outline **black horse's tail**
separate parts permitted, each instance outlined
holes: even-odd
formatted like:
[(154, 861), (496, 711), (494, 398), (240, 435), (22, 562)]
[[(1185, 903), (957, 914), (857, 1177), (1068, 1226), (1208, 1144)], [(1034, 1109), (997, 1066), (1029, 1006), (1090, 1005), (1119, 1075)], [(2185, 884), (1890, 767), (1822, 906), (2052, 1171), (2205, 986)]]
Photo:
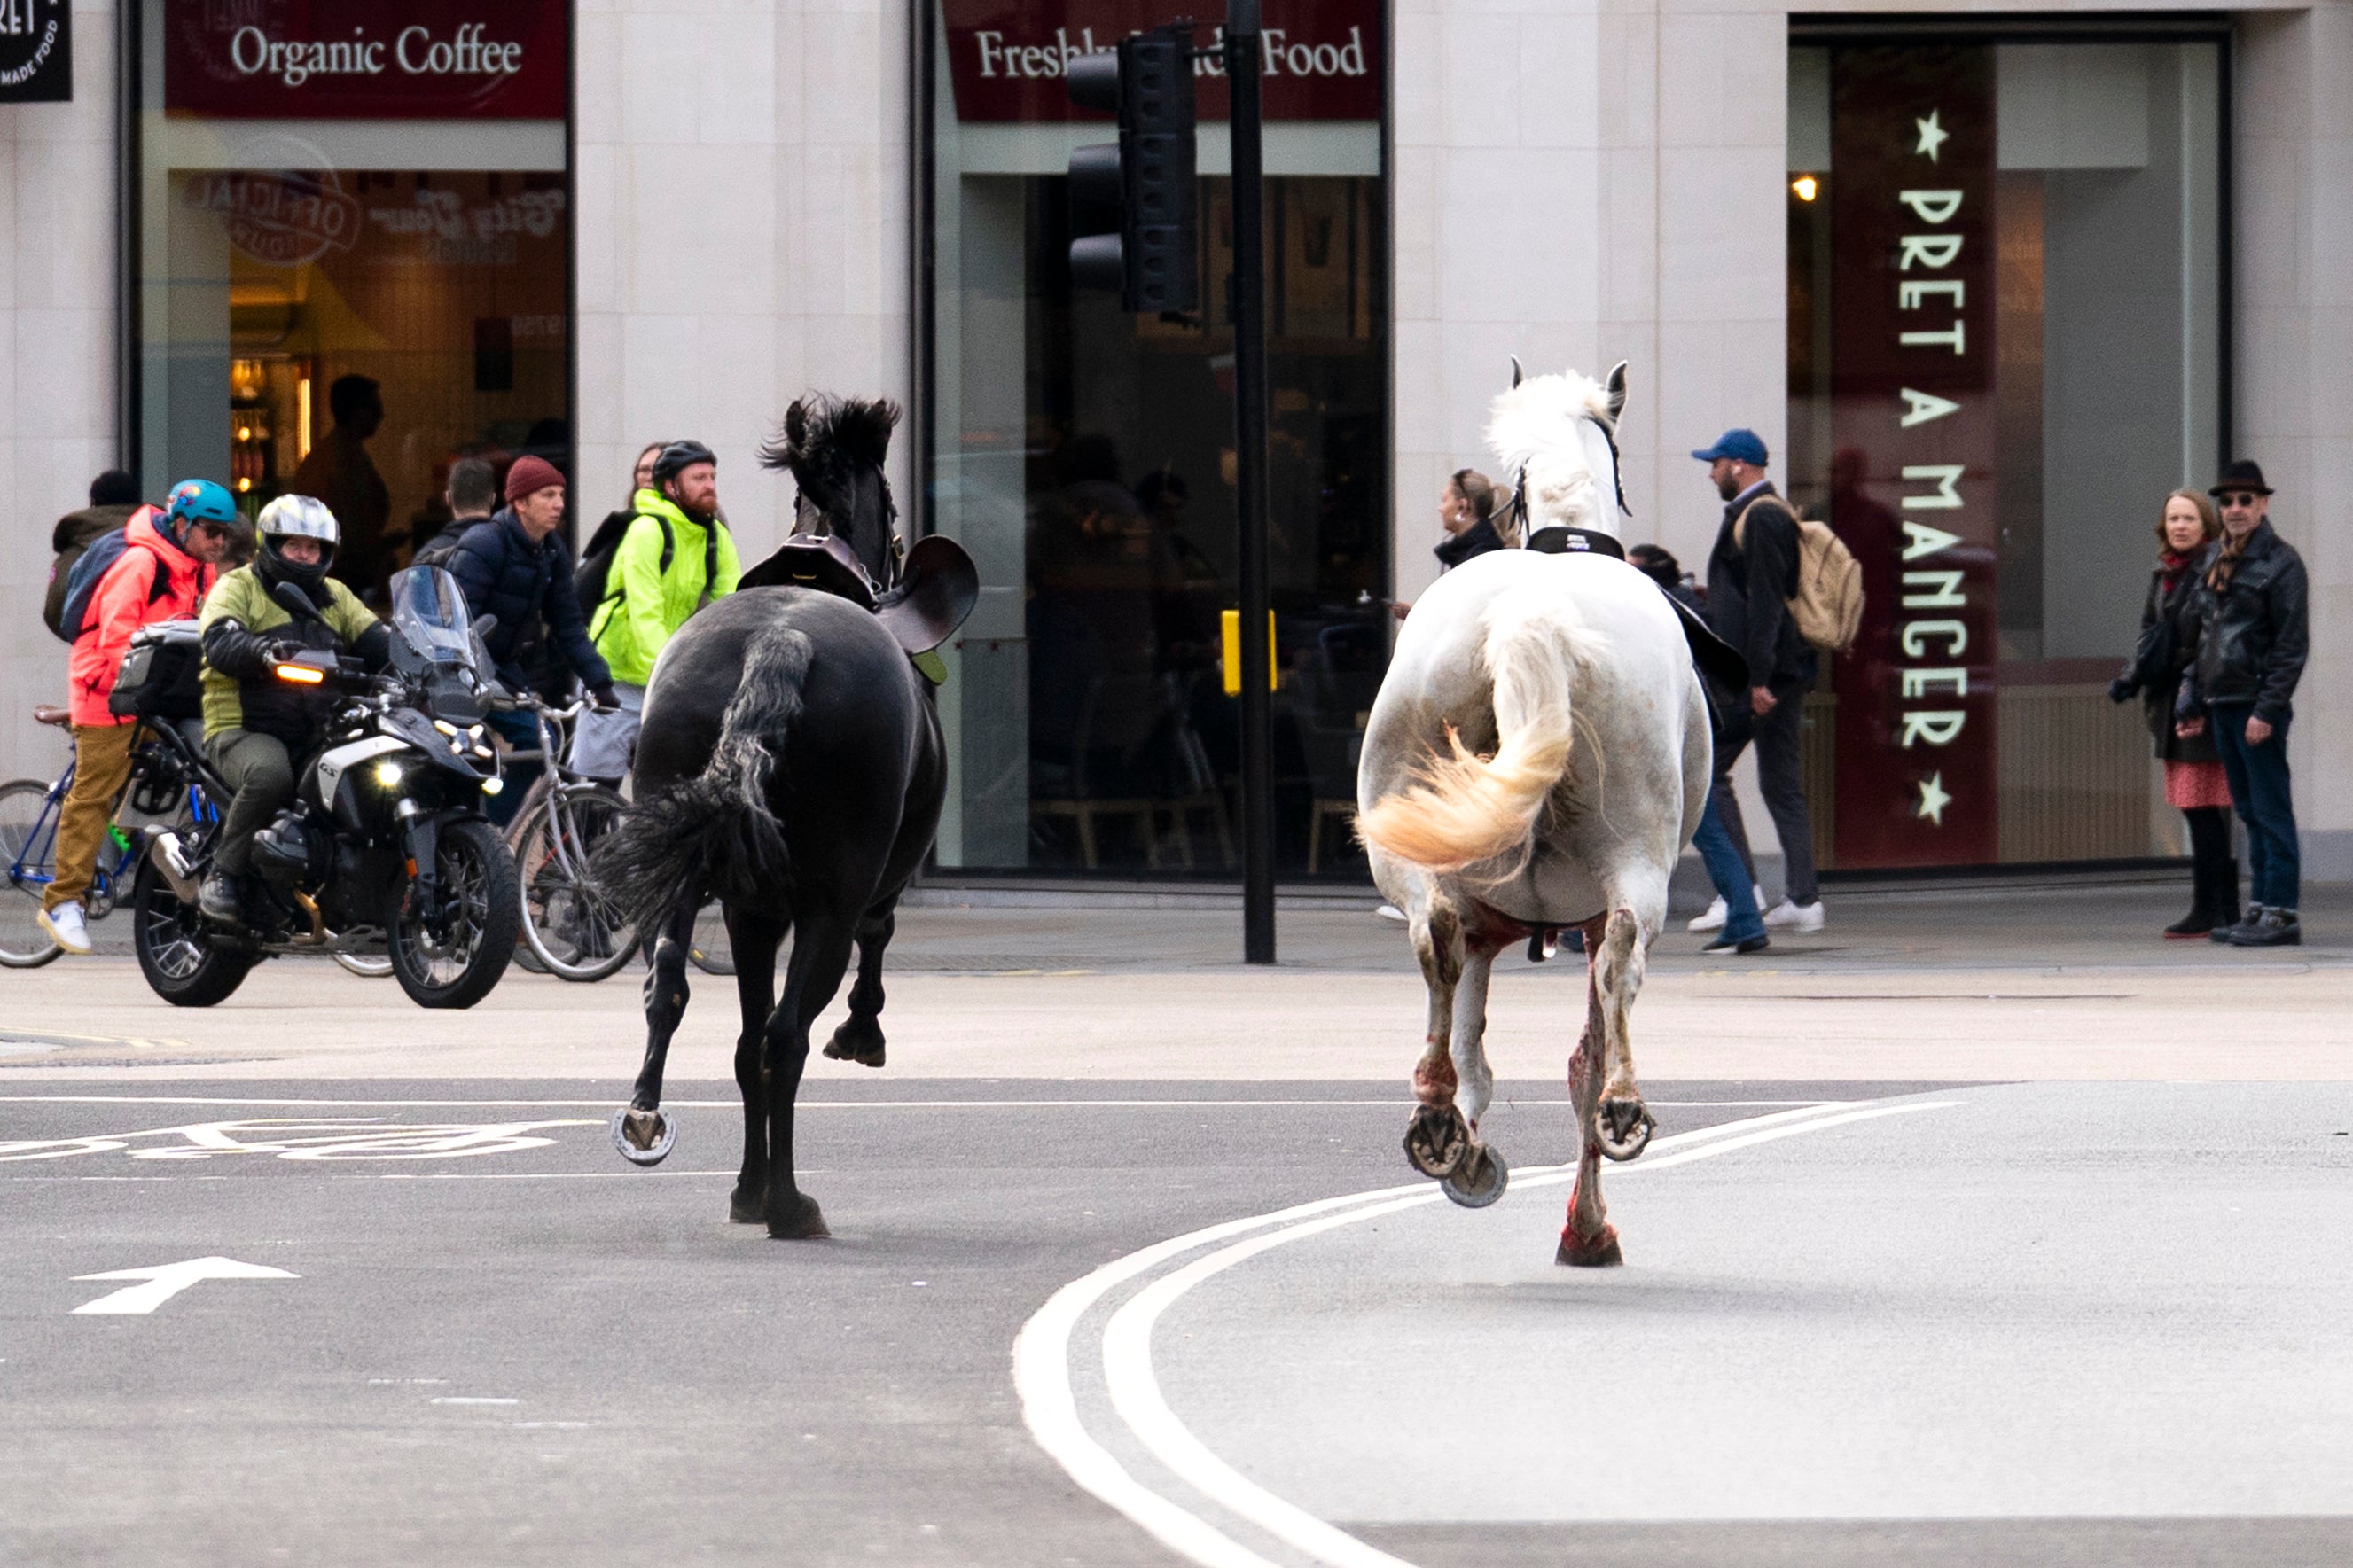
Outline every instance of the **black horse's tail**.
[(813, 656), (813, 642), (799, 630), (776, 626), (758, 633), (747, 647), (742, 680), (724, 711), (719, 740), (701, 775), (642, 799), (593, 852), (592, 874), (606, 896), (632, 920), (640, 933), (649, 937), (690, 899), (744, 897), (786, 881), (791, 868), (781, 825), (769, 808), (766, 792), (791, 728), (802, 711), (803, 684)]

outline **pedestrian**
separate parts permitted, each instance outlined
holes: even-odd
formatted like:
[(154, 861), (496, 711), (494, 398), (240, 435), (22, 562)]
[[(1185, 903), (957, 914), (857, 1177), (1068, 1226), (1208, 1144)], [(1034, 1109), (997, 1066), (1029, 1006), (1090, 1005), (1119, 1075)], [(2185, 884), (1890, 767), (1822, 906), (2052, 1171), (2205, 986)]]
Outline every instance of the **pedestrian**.
[(99, 582), (69, 658), (69, 708), (75, 751), (74, 781), (59, 811), (54, 872), (37, 921), (59, 949), (72, 955), (91, 952), (82, 901), (94, 878), (98, 857), (130, 774), (138, 721), (113, 715), (108, 703), (132, 633), (142, 624), (195, 616), (215, 580), (215, 567), (239, 521), (234, 500), (223, 486), (191, 479), (174, 486), (164, 510), (141, 506), (125, 523), (126, 546)]
[[(1725, 505), (1707, 565), (1706, 611), (1711, 630), (1746, 658), (1752, 687), (1725, 706), (1711, 800), (1755, 885), (1755, 861), (1730, 776), (1734, 763), (1752, 739), (1756, 743), (1760, 786), (1784, 855), (1784, 897), (1763, 916), (1766, 925), (1818, 932), (1825, 922), (1812, 853), (1810, 819), (1803, 786), (1800, 725), (1803, 700), (1816, 678), (1817, 656), (1799, 634), (1787, 603), (1797, 588), (1799, 534), (1796, 517), (1767, 479), (1768, 448), (1752, 430), (1736, 427), (1692, 457), (1709, 464), (1708, 476)], [(1721, 900), (1688, 926), (1693, 931), (1715, 931), (1727, 917)]]
[[(506, 508), (469, 526), (448, 558), (447, 568), (461, 588), (470, 614), (491, 616), (496, 624), (483, 637), (499, 679), (512, 692), (527, 690), (531, 682), (520, 661), (526, 637), (543, 620), (554, 643), (600, 710), (618, 708), (610, 668), (588, 638), (569, 552), (557, 534), (565, 515), (566, 490), (562, 474), (544, 459), (525, 455), (510, 466), (504, 489)], [(501, 827), (510, 822), (543, 764), (531, 761), (511, 769), (505, 790), (485, 801), (485, 814)], [(493, 710), (487, 721), (512, 747), (534, 750), (540, 742), (536, 719), (526, 710)]]
[(381, 602), (390, 563), (390, 493), (364, 444), (380, 429), (386, 414), (378, 381), (362, 374), (345, 374), (330, 384), (328, 399), (333, 426), (300, 463), (290, 485), (290, 493), (320, 499), (336, 519), (339, 535), (333, 574), (364, 600)]
[(734, 591), (742, 569), (732, 534), (718, 516), (714, 455), (701, 442), (680, 439), (662, 447), (649, 471), (650, 483), (633, 496), (633, 514), (611, 559), (602, 596), (589, 622), (588, 636), (609, 668), (617, 705), (612, 711), (592, 710), (580, 716), (573, 742), (569, 766), (578, 773), (617, 784), (629, 769), (647, 682), (662, 647), (700, 605)]
[(500, 495), (497, 467), (490, 458), (468, 456), (451, 463), (443, 496), (452, 518), (429, 538), (418, 541), (410, 559), (413, 565), (447, 564), (451, 553), (469, 530), (491, 517)]
[(2244, 920), (2210, 931), (2210, 940), (2242, 946), (2299, 945), (2300, 855), (2286, 747), (2294, 695), (2308, 653), (2308, 580), (2301, 555), (2274, 531), (2267, 518), (2271, 490), (2257, 462), (2242, 459), (2231, 463), (2210, 493), (2219, 501), (2223, 535), (2199, 560), (2194, 595), (2199, 642), (2177, 707), (2185, 738), (2211, 727), (2234, 808), (2247, 828), (2250, 887)]
[[(645, 446), (638, 455), (634, 464), (628, 502), (608, 513), (591, 540), (606, 537), (608, 529), (615, 536), (626, 530), (628, 521), (636, 516), (635, 499), (637, 492), (653, 487), (653, 467), (656, 458), (669, 443), (657, 440)], [(589, 550), (582, 552), (585, 556), (596, 547), (592, 543)]]
[(1447, 537), (1432, 549), (1444, 572), (1479, 555), (1515, 546), (1518, 542), (1508, 510), (1498, 516), (1498, 507), (1508, 508), (1510, 491), (1500, 489), (1482, 474), (1467, 468), (1453, 472), (1440, 490), (1439, 518)]
[(61, 616), (72, 567), (88, 547), (105, 535), (121, 531), (139, 505), (137, 482), (127, 470), (109, 469), (97, 476), (88, 488), (89, 505), (59, 518), (53, 530), (51, 544), (54, 558), (45, 599), (44, 622), (62, 637)]
[(2185, 816), (2192, 858), (2193, 901), (2189, 914), (2163, 929), (2168, 939), (2192, 939), (2238, 923), (2237, 867), (2230, 845), (2231, 793), (2211, 729), (2190, 735), (2178, 734), (2174, 716), (2180, 684), (2199, 646), (2195, 602), (2199, 557), (2221, 536), (2221, 526), (2211, 500), (2192, 489), (2179, 489), (2168, 494), (2157, 531), (2161, 549), (2142, 612), (2140, 635), (2134, 655), (2109, 688), (2110, 699), (2120, 703), (2139, 693), (2164, 773), (2167, 802)]
[[(1756, 889), (1740, 849), (1735, 845), (1716, 809), (1712, 790), (1692, 839), (1717, 895), (1711, 912), (1721, 916), (1706, 927), (1694, 921), (1693, 930), (1722, 930), (1722, 934), (1703, 947), (1703, 952), (1748, 954), (1767, 950), (1770, 941), (1761, 913), (1762, 893)], [(1662, 591), (1704, 617), (1705, 603), (1672, 553), (1660, 545), (1646, 542), (1628, 549), (1627, 561), (1657, 583)], [(1725, 743), (1722, 716), (1732, 700), (1745, 699), (1746, 693), (1725, 693), (1711, 689), (1707, 696), (1713, 742), (1720, 749)]]

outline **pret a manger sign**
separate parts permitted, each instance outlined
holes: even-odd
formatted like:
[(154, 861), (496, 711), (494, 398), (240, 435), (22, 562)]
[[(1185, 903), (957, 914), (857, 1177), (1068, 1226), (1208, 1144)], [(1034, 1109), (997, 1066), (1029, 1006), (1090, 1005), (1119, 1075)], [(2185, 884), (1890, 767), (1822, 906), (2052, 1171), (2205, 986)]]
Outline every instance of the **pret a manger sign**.
[[(1113, 48), (1122, 37), (1182, 15), (1186, 9), (1152, 0), (942, 0), (956, 118), (966, 123), (1060, 121), (1094, 118), (1071, 103), (1060, 79), (1070, 61), (1083, 54)], [(1380, 7), (1377, 0), (1277, 0), (1265, 5), (1261, 49), (1263, 111), (1269, 120), (1377, 120), (1381, 116)], [(1208, 121), (1226, 119), (1229, 101), (1223, 68), (1215, 59), (1195, 62), (1197, 116)], [(1208, 47), (1220, 37), (1214, 5), (1194, 8), (1199, 16), (1198, 43)]]
[(1839, 49), (1832, 61), (1832, 523), (1865, 564), (1873, 610), (1838, 669), (1837, 862), (1848, 866), (1968, 864), (1999, 858), (1994, 668), (1996, 658), (1996, 475), (1993, 67), (1988, 48), (1945, 49)]
[(561, 118), (565, 112), (565, 12), (560, 0), (353, 0), (332, 5), (319, 0), (207, 0), (172, 6), (166, 27), (164, 97), (167, 112), (220, 118)]

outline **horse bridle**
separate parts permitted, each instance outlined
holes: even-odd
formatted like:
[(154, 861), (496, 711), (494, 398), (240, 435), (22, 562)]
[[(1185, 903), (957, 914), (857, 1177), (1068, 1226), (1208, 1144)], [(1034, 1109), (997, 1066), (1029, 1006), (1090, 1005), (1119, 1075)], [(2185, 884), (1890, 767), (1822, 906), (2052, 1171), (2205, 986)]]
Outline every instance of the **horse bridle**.
[[(1603, 436), (1611, 457), (1613, 487), (1620, 510), (1624, 517), (1630, 519), (1634, 516), (1625, 499), (1622, 477), (1622, 459), (1609, 425), (1592, 414), (1586, 414), (1583, 418), (1596, 426)], [(1528, 537), (1530, 517), (1526, 499), (1526, 464), (1523, 463), (1514, 476), (1514, 487), (1511, 515), (1516, 526), (1515, 531), (1524, 541)]]

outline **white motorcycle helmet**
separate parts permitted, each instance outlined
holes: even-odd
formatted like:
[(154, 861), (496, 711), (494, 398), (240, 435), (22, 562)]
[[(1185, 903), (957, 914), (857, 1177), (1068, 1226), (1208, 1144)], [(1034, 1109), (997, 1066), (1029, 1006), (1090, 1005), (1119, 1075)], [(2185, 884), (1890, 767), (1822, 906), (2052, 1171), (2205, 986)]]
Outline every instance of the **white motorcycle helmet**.
[[(293, 582), (309, 591), (322, 584), (332, 561), (340, 535), (339, 526), (331, 510), (317, 498), (290, 494), (278, 497), (262, 509), (257, 522), (260, 568), (270, 580)], [(321, 542), (322, 557), (316, 564), (301, 565), (288, 560), (280, 547), (282, 539), (305, 537)]]

